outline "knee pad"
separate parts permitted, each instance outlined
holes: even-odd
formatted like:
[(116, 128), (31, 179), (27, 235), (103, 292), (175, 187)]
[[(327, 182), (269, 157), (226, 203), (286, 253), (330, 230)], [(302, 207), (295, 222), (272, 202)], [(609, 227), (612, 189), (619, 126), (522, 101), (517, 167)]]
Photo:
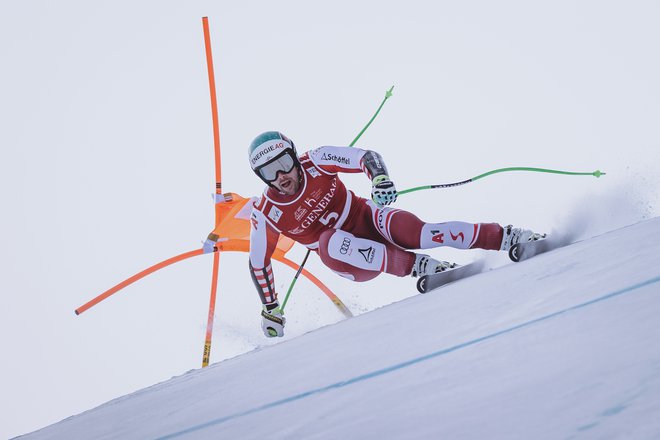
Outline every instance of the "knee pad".
[(321, 234), (319, 241), (319, 254), (324, 264), (337, 273), (346, 278), (356, 281), (366, 281), (374, 278), (384, 271), (387, 265), (387, 257), (386, 248), (384, 244), (371, 240), (357, 237), (347, 232), (339, 230), (329, 230)]

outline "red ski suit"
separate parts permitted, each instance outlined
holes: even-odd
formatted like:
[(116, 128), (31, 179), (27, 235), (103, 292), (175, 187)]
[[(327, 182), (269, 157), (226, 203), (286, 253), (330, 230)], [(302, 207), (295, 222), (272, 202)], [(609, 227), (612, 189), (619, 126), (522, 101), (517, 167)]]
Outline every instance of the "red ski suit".
[(367, 149), (328, 146), (309, 151), (300, 157), (302, 180), (298, 193), (289, 197), (271, 187), (267, 188), (261, 197), (254, 205), (251, 217), (250, 264), (253, 278), (263, 303), (271, 303), (277, 299), (274, 283), (271, 260), (279, 235), (283, 234), (317, 252), (325, 265), (340, 275), (356, 281), (367, 281), (384, 272), (400, 276), (410, 275), (415, 259), (415, 253), (405, 250), (445, 246), (466, 249), (470, 248), (499, 249), (502, 238), (502, 227), (497, 224), (476, 224), (461, 222), (425, 223), (409, 212), (388, 207), (379, 207), (347, 190), (336, 173), (342, 172), (351, 173), (364, 172), (370, 177), (363, 160)]

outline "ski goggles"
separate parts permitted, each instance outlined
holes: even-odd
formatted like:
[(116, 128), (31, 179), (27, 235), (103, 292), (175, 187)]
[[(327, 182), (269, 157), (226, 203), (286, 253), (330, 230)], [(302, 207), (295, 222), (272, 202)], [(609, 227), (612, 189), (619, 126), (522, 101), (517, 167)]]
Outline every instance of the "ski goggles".
[(286, 150), (269, 162), (259, 167), (255, 170), (263, 180), (270, 183), (277, 180), (277, 174), (282, 173), (286, 174), (290, 172), (296, 164), (296, 162), (290, 150)]

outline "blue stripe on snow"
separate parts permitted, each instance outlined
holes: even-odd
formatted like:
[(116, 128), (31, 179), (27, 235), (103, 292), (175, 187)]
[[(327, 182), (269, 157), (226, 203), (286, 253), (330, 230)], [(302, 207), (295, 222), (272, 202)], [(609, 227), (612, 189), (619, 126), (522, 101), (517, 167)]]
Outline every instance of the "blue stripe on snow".
[(341, 388), (411, 366), (479, 343), (559, 316), (633, 291), (660, 281), (660, 275), (650, 279), (577, 305), (541, 317), (509, 328), (444, 349), (378, 370), (323, 387), (317, 388), (276, 401), (237, 413), (211, 420), (174, 433), (159, 437), (158, 440), (170, 439), (179, 437), (238, 418), (299, 400), (334, 389)]

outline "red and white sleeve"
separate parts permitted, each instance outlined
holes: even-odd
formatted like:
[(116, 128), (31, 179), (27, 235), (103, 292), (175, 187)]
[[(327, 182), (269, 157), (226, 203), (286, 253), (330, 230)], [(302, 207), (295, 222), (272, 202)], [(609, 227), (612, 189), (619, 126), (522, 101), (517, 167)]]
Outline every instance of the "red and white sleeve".
[(372, 180), (376, 177), (382, 175), (387, 175), (387, 169), (382, 157), (376, 152), (353, 147), (343, 147), (323, 146), (309, 152), (309, 156), (313, 163), (318, 167), (329, 173), (336, 173), (341, 172), (352, 173), (363, 172)]
[(271, 257), (276, 247), (279, 236), (279, 232), (269, 225), (263, 213), (255, 207), (252, 212), (251, 217), (251, 230), (249, 260), (250, 272), (254, 283), (263, 304), (271, 303), (277, 300), (277, 296), (272, 268)]
[(361, 164), (361, 159), (367, 151), (357, 148), (349, 147), (323, 146), (310, 151), (308, 156), (316, 166), (329, 173), (334, 174), (339, 172), (352, 173), (357, 173), (363, 171)]

